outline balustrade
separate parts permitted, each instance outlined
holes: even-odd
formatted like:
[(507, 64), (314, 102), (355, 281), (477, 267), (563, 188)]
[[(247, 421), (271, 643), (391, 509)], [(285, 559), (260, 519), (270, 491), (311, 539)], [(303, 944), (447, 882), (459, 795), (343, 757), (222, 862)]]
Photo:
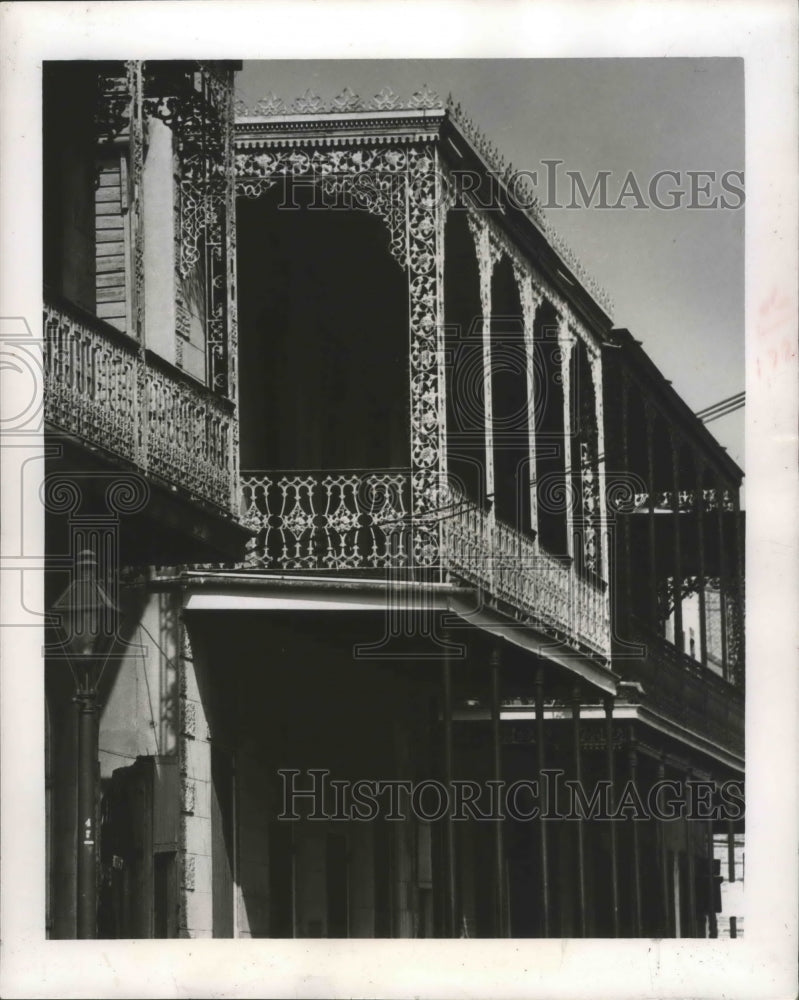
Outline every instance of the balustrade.
[(44, 305), (45, 417), (50, 424), (114, 455), (227, 510), (233, 510), (233, 467), (231, 441), (233, 426), (232, 405), (140, 347), (135, 342), (108, 325), (70, 305)]
[[(249, 546), (247, 567), (256, 569), (353, 571), (414, 570), (414, 522), (410, 514), (410, 473), (400, 470), (370, 470), (341, 473), (312, 471), (248, 472), (242, 474), (242, 521), (256, 533)], [(606, 656), (609, 650), (609, 617), (604, 583), (581, 577), (569, 561), (561, 561), (541, 550), (532, 539), (498, 521), (450, 487), (439, 513), (418, 519), (417, 526), (427, 539), (440, 526), (440, 550), (435, 566), (425, 563), (425, 570), (438, 568), (484, 591), (488, 596), (511, 607), (521, 619)]]
[(647, 704), (685, 726), (706, 734), (720, 745), (743, 754), (744, 744), (744, 710), (742, 690), (733, 691), (729, 683), (663, 638), (655, 634), (637, 619), (630, 619), (629, 626), (632, 640), (645, 646), (645, 656), (634, 662), (619, 660), (623, 673), (642, 684)]

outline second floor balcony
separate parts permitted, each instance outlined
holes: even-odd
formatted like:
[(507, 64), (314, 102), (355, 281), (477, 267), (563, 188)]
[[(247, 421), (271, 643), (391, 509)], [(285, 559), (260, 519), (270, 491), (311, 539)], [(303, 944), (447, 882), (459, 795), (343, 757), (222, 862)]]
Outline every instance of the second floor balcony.
[(49, 295), (44, 309), (45, 419), (53, 429), (104, 455), (112, 465), (133, 469), (167, 488), (208, 505), (213, 510), (232, 519), (238, 512), (238, 490), (234, 461), (234, 406), (111, 325), (72, 304)]
[(558, 645), (606, 658), (611, 650), (606, 585), (579, 572), (573, 562), (547, 553), (534, 540), (499, 520), (494, 513), (472, 502), (454, 485), (438, 490), (438, 504), (421, 517), (413, 517), (411, 472), (399, 469), (380, 470), (242, 472), (242, 522), (254, 532), (242, 570), (327, 575), (379, 576), (386, 580), (423, 584), (455, 580), (475, 587), (480, 600), (506, 613), (510, 620), (535, 628)]

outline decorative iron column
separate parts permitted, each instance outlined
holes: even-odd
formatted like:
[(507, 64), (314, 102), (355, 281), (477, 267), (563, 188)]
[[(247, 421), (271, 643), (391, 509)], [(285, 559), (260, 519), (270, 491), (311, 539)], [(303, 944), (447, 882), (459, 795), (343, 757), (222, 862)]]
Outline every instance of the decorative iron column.
[[(633, 917), (634, 935), (639, 938), (642, 934), (642, 906), (640, 845), (637, 822), (633, 817), (631, 823), (633, 874)], [(637, 789), (638, 761), (638, 751), (632, 728), (630, 726), (628, 757), (629, 778), (631, 785)]]
[(672, 576), (672, 590), (674, 606), (674, 621), (675, 645), (679, 651), (684, 651), (684, 646), (682, 606), (682, 589), (683, 585), (682, 572), (680, 512), (680, 493), (679, 486), (680, 464), (680, 446), (677, 434), (672, 430), (670, 436), (673, 498), (672, 513), (674, 557)]
[(700, 458), (696, 464), (696, 474), (697, 480), (695, 492), (695, 509), (697, 520), (698, 566), (699, 572), (698, 581), (699, 617), (700, 635), (700, 659), (703, 667), (707, 667), (707, 632), (706, 609), (706, 565), (705, 542), (704, 513), (705, 513), (704, 482), (705, 468), (704, 463)]
[(494, 499), (495, 485), (494, 458), (493, 411), (491, 331), (491, 282), (498, 251), (492, 244), (489, 229), (483, 221), (469, 212), (467, 221), (475, 243), (479, 274), (482, 322), (483, 374), (484, 409), (485, 458), (486, 465), (485, 474), (486, 494), (491, 500), (489, 511), (489, 516), (494, 519), (496, 506)]
[(601, 352), (598, 348), (591, 358), (590, 364), (594, 395), (597, 442), (597, 452), (596, 459), (598, 480), (599, 522), (597, 533), (597, 543), (600, 549), (598, 564), (601, 568), (602, 581), (609, 582), (609, 550), (607, 532), (608, 522), (605, 469), (606, 465), (602, 360)]
[(646, 439), (647, 448), (648, 503), (649, 572), (650, 576), (651, 594), (650, 611), (652, 628), (655, 632), (659, 632), (659, 611), (656, 546), (655, 519), (655, 505), (656, 501), (655, 490), (654, 429), (654, 413), (650, 404), (645, 400)]
[(707, 853), (707, 883), (708, 937), (712, 939), (718, 939), (718, 928), (715, 904), (716, 889), (715, 876), (715, 858), (712, 819), (706, 824)]
[[(455, 845), (452, 811), (448, 809), (445, 817), (444, 836), (444, 850), (446, 894), (444, 914), (444, 936), (453, 937), (457, 935), (456, 872)], [(453, 774), (453, 740), (451, 655), (447, 644), (442, 657), (442, 701), (443, 739), (443, 776), (444, 784), (449, 794), (452, 788)]]
[(614, 699), (612, 695), (606, 695), (604, 699), (606, 757), (607, 779), (609, 783), (609, 789), (608, 804), (610, 816), (608, 823), (610, 846), (611, 878), (611, 905), (613, 930), (615, 938), (620, 936), (620, 921), (618, 875), (617, 841), (616, 834), (616, 821), (613, 817), (615, 809), (615, 772), (614, 749), (613, 710)]
[[(689, 911), (688, 936), (697, 938), (698, 934), (697, 926), (695, 870), (695, 847), (696, 839), (694, 833), (694, 823), (689, 820), (684, 822), (686, 833), (687, 863), (688, 871), (688, 889)], [(690, 807), (690, 800), (688, 781), (692, 777), (691, 772), (687, 772), (684, 788), (684, 794), (687, 814)]]
[(527, 417), (529, 452), (529, 477), (530, 521), (535, 543), (538, 541), (538, 514), (537, 491), (535, 486), (536, 474), (536, 403), (540, 387), (536, 386), (535, 364), (534, 331), (536, 314), (543, 301), (543, 295), (539, 289), (534, 286), (530, 275), (521, 271), (514, 263), (514, 273), (518, 286), (523, 315), (527, 394)]
[[(632, 551), (630, 514), (624, 514), (622, 522), (622, 539), (624, 558), (624, 611), (625, 619), (629, 619), (632, 609)], [(622, 422), (621, 427), (622, 449), (622, 467), (625, 474), (630, 473), (629, 440), (629, 401), (630, 381), (626, 370), (623, 370), (621, 381), (621, 400)]]
[[(537, 760), (537, 773), (539, 793), (543, 795), (543, 774), (545, 767), (545, 759), (544, 736), (545, 729), (543, 692), (544, 668), (539, 665), (536, 672), (535, 685), (536, 752)], [(540, 844), (541, 886), (543, 921), (543, 937), (550, 937), (550, 901), (547, 834), (547, 821), (542, 816), (539, 821)]]
[[(490, 654), (491, 688), (492, 761), (492, 779), (498, 783), (495, 787), (499, 788), (502, 780), (501, 741), (500, 724), (501, 698), (501, 651), (499, 645), (494, 645)], [(507, 904), (505, 886), (505, 867), (503, 833), (503, 820), (498, 818), (494, 822), (495, 933), (499, 937), (507, 937), (506, 914)]]
[[(661, 882), (661, 903), (662, 937), (668, 937), (672, 935), (671, 906), (671, 892), (673, 887), (668, 862), (668, 852), (665, 835), (664, 823), (663, 819), (657, 819), (657, 841)], [(658, 764), (657, 773), (658, 781), (662, 782), (665, 777), (665, 763), (661, 760)]]
[(564, 496), (566, 507), (566, 534), (567, 554), (572, 561), (574, 557), (574, 525), (572, 495), (572, 466), (571, 439), (572, 431), (571, 422), (572, 400), (571, 360), (573, 354), (574, 338), (564, 317), (560, 319), (558, 341), (560, 350), (561, 370), (561, 380), (563, 396), (563, 444), (565, 477)]
[(722, 673), (725, 680), (729, 680), (729, 675), (727, 623), (727, 579), (724, 530), (724, 489), (722, 480), (717, 478), (715, 491), (718, 535), (719, 604)]
[[(584, 820), (580, 814), (576, 821), (579, 920), (578, 927), (580, 936), (586, 937), (588, 916), (587, 911), (585, 841)], [(574, 684), (572, 691), (572, 722), (573, 760), (574, 779), (579, 787), (582, 782), (580, 721), (581, 693), (579, 684)]]
[(740, 685), (744, 684), (745, 675), (745, 576), (744, 565), (745, 543), (742, 514), (740, 507), (740, 492), (737, 487), (733, 492), (733, 515), (735, 519), (735, 548), (736, 552), (735, 567), (734, 595), (735, 599), (735, 674), (732, 681)]

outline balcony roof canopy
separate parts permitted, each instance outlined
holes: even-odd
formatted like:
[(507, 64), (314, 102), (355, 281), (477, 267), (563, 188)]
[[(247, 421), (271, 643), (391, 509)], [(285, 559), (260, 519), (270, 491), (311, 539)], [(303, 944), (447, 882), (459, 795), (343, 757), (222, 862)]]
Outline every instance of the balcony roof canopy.
[[(347, 89), (330, 103), (309, 92), (289, 103), (271, 94), (250, 108), (238, 102), (235, 131), (237, 152), (252, 154), (269, 148), (295, 148), (407, 144), (422, 142), (435, 143), (451, 177), (471, 174), (478, 179), (476, 188), (472, 182), (461, 196), (479, 211), (488, 212), (518, 248), (601, 339), (608, 338), (611, 326), (612, 301), (555, 231), (546, 216), (525, 173), (517, 171), (450, 97), (444, 100), (424, 87), (405, 102), (386, 88), (370, 100), (364, 100)], [(490, 192), (491, 202), (485, 202), (485, 192)]]

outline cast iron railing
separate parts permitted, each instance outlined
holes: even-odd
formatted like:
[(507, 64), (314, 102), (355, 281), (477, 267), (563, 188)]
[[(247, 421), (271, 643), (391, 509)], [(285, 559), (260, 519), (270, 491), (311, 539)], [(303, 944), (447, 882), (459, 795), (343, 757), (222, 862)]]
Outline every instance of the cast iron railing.
[(744, 749), (744, 694), (742, 686), (723, 679), (715, 672), (680, 650), (662, 636), (656, 634), (637, 618), (630, 618), (625, 628), (623, 636), (645, 647), (644, 656), (633, 659), (625, 658), (614, 661), (614, 667), (627, 679), (639, 681), (644, 691), (644, 703), (682, 725), (711, 739), (724, 748), (743, 755)]
[(479, 588), (489, 598), (506, 606), (519, 620), (538, 625), (573, 646), (581, 646), (607, 657), (610, 649), (610, 635), (606, 586), (579, 574), (569, 560), (560, 559), (542, 550), (532, 539), (506, 525), (470, 501), (452, 487), (442, 490), (436, 514), (415, 521), (411, 516), (410, 477), (406, 470), (349, 470), (345, 472), (304, 471), (244, 472), (241, 479), (241, 520), (256, 533), (250, 543), (245, 568), (276, 571), (385, 572), (395, 570), (407, 578), (431, 579), (431, 575), (460, 579)]
[(238, 490), (234, 472), (232, 441), (234, 414), (232, 405), (151, 352), (142, 350), (133, 339), (75, 306), (50, 299), (44, 308), (45, 418), (51, 425), (134, 465), (140, 469), (232, 513), (238, 513)]

